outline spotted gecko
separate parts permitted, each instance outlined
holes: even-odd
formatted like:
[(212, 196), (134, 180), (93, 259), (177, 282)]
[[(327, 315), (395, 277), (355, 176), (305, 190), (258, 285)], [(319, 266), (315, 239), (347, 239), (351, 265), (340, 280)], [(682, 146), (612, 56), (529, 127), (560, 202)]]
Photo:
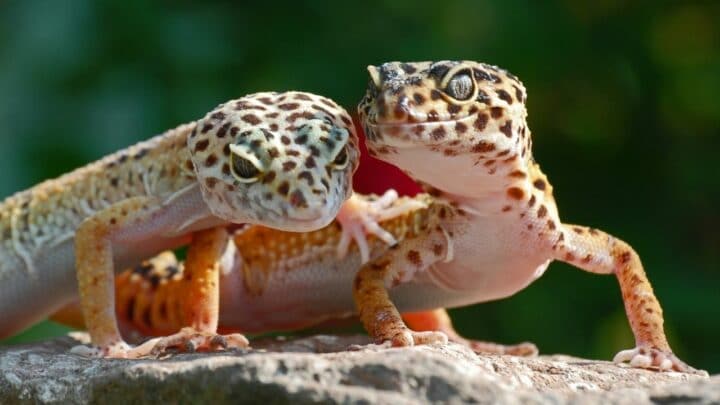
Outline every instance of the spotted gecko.
[(326, 226), (339, 211), (347, 233), (355, 238), (373, 227), (367, 216), (356, 222), (348, 219), (357, 203), (340, 211), (341, 204), (352, 194), (351, 177), (358, 164), (357, 137), (348, 113), (328, 98), (301, 92), (252, 94), (220, 105), (196, 122), (183, 125), (56, 179), (45, 182), (0, 202), (0, 338), (8, 336), (41, 319), (79, 296), (92, 343), (100, 350), (85, 353), (124, 358), (133, 354), (122, 339), (116, 323), (114, 304), (114, 269), (134, 264), (163, 250), (190, 242), (193, 233), (212, 232), (214, 228), (232, 223), (253, 223), (291, 231), (308, 231)]
[(442, 217), (437, 215), (426, 233), (375, 259), (362, 268), (355, 279), (354, 294), (363, 325), (375, 339), (401, 346), (447, 340), (441, 332), (413, 332), (403, 322), (398, 311), (458, 306), (504, 298), (519, 291), (542, 275), (551, 261), (560, 260), (592, 273), (616, 275), (637, 347), (617, 353), (615, 361), (628, 361), (632, 366), (687, 371), (693, 370), (673, 354), (664, 333), (662, 311), (636, 252), (626, 243), (600, 230), (561, 222), (552, 193), (552, 187), (532, 156), (530, 131), (526, 121), (526, 89), (517, 77), (497, 67), (471, 61), (441, 61), (409, 63), (392, 62), (368, 68), (370, 79), (367, 92), (357, 108), (365, 131), (370, 154), (400, 168), (422, 184), (434, 198), (445, 201), (454, 208)]

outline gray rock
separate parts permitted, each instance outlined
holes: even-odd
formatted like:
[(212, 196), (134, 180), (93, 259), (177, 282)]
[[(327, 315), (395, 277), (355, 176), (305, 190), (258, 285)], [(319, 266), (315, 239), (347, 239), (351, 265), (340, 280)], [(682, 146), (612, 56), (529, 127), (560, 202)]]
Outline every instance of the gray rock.
[(419, 403), (588, 404), (667, 404), (682, 403), (703, 404), (720, 403), (720, 376), (710, 377), (670, 372), (660, 373), (559, 355), (522, 358), (507, 356), (478, 356), (462, 346), (453, 344), (395, 349), (363, 345), (368, 342), (364, 336), (342, 337), (320, 335), (288, 341), (277, 339), (254, 342), (254, 350), (204, 354), (175, 354), (161, 359), (125, 360), (90, 359), (67, 353), (78, 341), (69, 337), (28, 345), (0, 348), (0, 403), (229, 403), (378, 403), (401, 404)]

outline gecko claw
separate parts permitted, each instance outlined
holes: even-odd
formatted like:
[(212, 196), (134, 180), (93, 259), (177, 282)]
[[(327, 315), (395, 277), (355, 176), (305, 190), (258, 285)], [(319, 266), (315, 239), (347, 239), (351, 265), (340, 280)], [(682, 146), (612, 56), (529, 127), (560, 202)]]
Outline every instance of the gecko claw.
[(370, 249), (367, 239), (366, 234), (371, 234), (389, 245), (397, 244), (395, 237), (380, 226), (379, 222), (399, 216), (417, 209), (426, 208), (426, 204), (412, 199), (405, 199), (401, 201), (396, 191), (392, 189), (387, 191), (381, 196), (373, 200), (367, 200), (354, 195), (343, 204), (336, 218), (342, 227), (342, 234), (336, 250), (338, 259), (345, 258), (351, 242), (355, 241), (358, 247), (363, 265), (369, 261)]
[(645, 346), (641, 346), (633, 349), (625, 350), (621, 351), (615, 355), (612, 362), (619, 363), (627, 362), (632, 367), (650, 369), (657, 369), (661, 371), (674, 371), (700, 374), (707, 373), (701, 370), (697, 370), (688, 365), (678, 358), (671, 352)]

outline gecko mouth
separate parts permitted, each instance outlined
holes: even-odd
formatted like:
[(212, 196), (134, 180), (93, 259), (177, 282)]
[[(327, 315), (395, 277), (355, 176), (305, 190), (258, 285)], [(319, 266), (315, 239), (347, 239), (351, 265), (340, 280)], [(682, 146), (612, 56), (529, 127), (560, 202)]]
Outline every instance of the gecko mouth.
[(427, 126), (447, 124), (453, 124), (470, 120), (479, 116), (480, 112), (472, 114), (466, 116), (455, 119), (440, 120), (434, 121), (423, 120), (413, 121), (408, 121), (393, 123), (389, 122), (385, 123), (378, 123), (376, 120), (368, 121), (367, 124), (368, 127), (382, 129), (393, 127), (404, 127)]

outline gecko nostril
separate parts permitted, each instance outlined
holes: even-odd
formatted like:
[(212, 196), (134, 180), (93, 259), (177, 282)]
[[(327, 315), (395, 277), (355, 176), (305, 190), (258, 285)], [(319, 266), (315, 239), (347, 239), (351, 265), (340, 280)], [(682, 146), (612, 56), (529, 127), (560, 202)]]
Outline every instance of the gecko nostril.
[(308, 206), (306, 198), (304, 194), (301, 190), (295, 190), (290, 194), (290, 198), (289, 201), (292, 206), (296, 208), (305, 208)]

